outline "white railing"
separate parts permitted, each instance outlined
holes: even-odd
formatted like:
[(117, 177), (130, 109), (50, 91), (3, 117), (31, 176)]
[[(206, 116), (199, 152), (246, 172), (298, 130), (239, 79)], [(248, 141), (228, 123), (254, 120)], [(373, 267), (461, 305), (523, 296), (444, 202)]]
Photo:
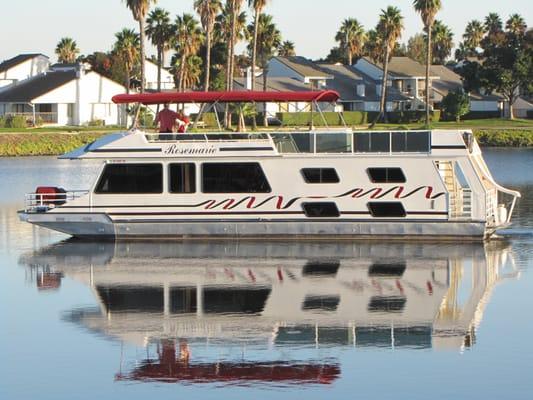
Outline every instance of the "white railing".
[(82, 197), (90, 192), (86, 190), (78, 190), (76, 191), (68, 191), (56, 193), (29, 193), (25, 194), (25, 204), (24, 208), (26, 212), (44, 212), (48, 210), (62, 205), (77, 198)]

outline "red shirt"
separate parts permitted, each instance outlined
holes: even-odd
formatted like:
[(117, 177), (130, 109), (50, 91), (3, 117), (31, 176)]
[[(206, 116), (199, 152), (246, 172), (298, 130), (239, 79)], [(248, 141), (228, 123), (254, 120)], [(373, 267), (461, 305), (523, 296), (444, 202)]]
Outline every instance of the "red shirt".
[(190, 121), (186, 116), (182, 115), (180, 115), (179, 118), (183, 123), (178, 129), (178, 133), (185, 133), (186, 131), (187, 126), (190, 122)]
[(179, 116), (179, 114), (169, 109), (163, 109), (157, 115), (155, 123), (159, 123), (160, 128), (159, 129), (159, 133), (172, 133), (176, 120)]

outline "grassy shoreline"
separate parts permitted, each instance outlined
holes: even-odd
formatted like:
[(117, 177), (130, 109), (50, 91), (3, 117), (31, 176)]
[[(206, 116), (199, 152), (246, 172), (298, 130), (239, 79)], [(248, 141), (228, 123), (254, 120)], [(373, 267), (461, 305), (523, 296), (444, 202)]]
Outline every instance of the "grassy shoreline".
[[(5, 129), (0, 129), (0, 157), (33, 156), (59, 155), (92, 142), (100, 137), (121, 128), (108, 129), (70, 128), (39, 128), (32, 130), (9, 131)], [(481, 145), (488, 147), (533, 147), (533, 121), (527, 124), (522, 121), (513, 124), (512, 121), (496, 121), (474, 124), (464, 123), (436, 123), (434, 129), (472, 129)], [(424, 129), (420, 125), (379, 124), (375, 129), (385, 130), (402, 129)]]

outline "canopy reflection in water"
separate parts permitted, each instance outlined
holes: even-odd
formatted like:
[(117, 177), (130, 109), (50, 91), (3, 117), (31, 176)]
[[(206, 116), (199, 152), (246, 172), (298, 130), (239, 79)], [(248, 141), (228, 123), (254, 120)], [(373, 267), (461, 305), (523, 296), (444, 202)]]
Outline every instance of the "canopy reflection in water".
[(100, 307), (76, 309), (66, 312), (64, 319), (99, 334), (147, 349), (143, 361), (128, 364), (127, 372), (120, 371), (115, 377), (120, 380), (155, 380), (169, 382), (210, 382), (233, 383), (255, 382), (308, 383), (324, 384), (333, 382), (341, 373), (335, 352), (351, 348), (455, 349), (461, 351), (474, 345), (476, 331), (495, 284), (505, 278), (516, 276), (511, 251), (504, 242), (457, 245), (446, 244), (306, 243), (258, 243), (250, 242), (168, 243), (142, 242), (92, 243), (68, 241), (20, 257), (20, 263), (29, 267), (40, 290), (59, 290), (63, 276), (82, 282), (92, 289)]

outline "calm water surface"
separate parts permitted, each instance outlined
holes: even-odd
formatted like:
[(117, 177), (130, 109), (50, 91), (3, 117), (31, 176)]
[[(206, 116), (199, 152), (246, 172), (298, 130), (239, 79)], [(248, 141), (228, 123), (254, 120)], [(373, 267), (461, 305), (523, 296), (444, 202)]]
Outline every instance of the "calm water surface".
[(39, 185), (56, 185), (83, 190), (93, 178), (99, 166), (46, 158), (0, 159), (0, 399), (231, 398), (333, 398), (346, 397), (392, 399), (448, 399), (453, 398), (532, 399), (533, 335), (533, 152), (529, 150), (485, 150), (486, 159), (498, 182), (523, 192), (512, 227), (500, 233), (504, 239), (485, 244), (285, 243), (84, 243), (19, 222), (16, 215), (24, 194)]

